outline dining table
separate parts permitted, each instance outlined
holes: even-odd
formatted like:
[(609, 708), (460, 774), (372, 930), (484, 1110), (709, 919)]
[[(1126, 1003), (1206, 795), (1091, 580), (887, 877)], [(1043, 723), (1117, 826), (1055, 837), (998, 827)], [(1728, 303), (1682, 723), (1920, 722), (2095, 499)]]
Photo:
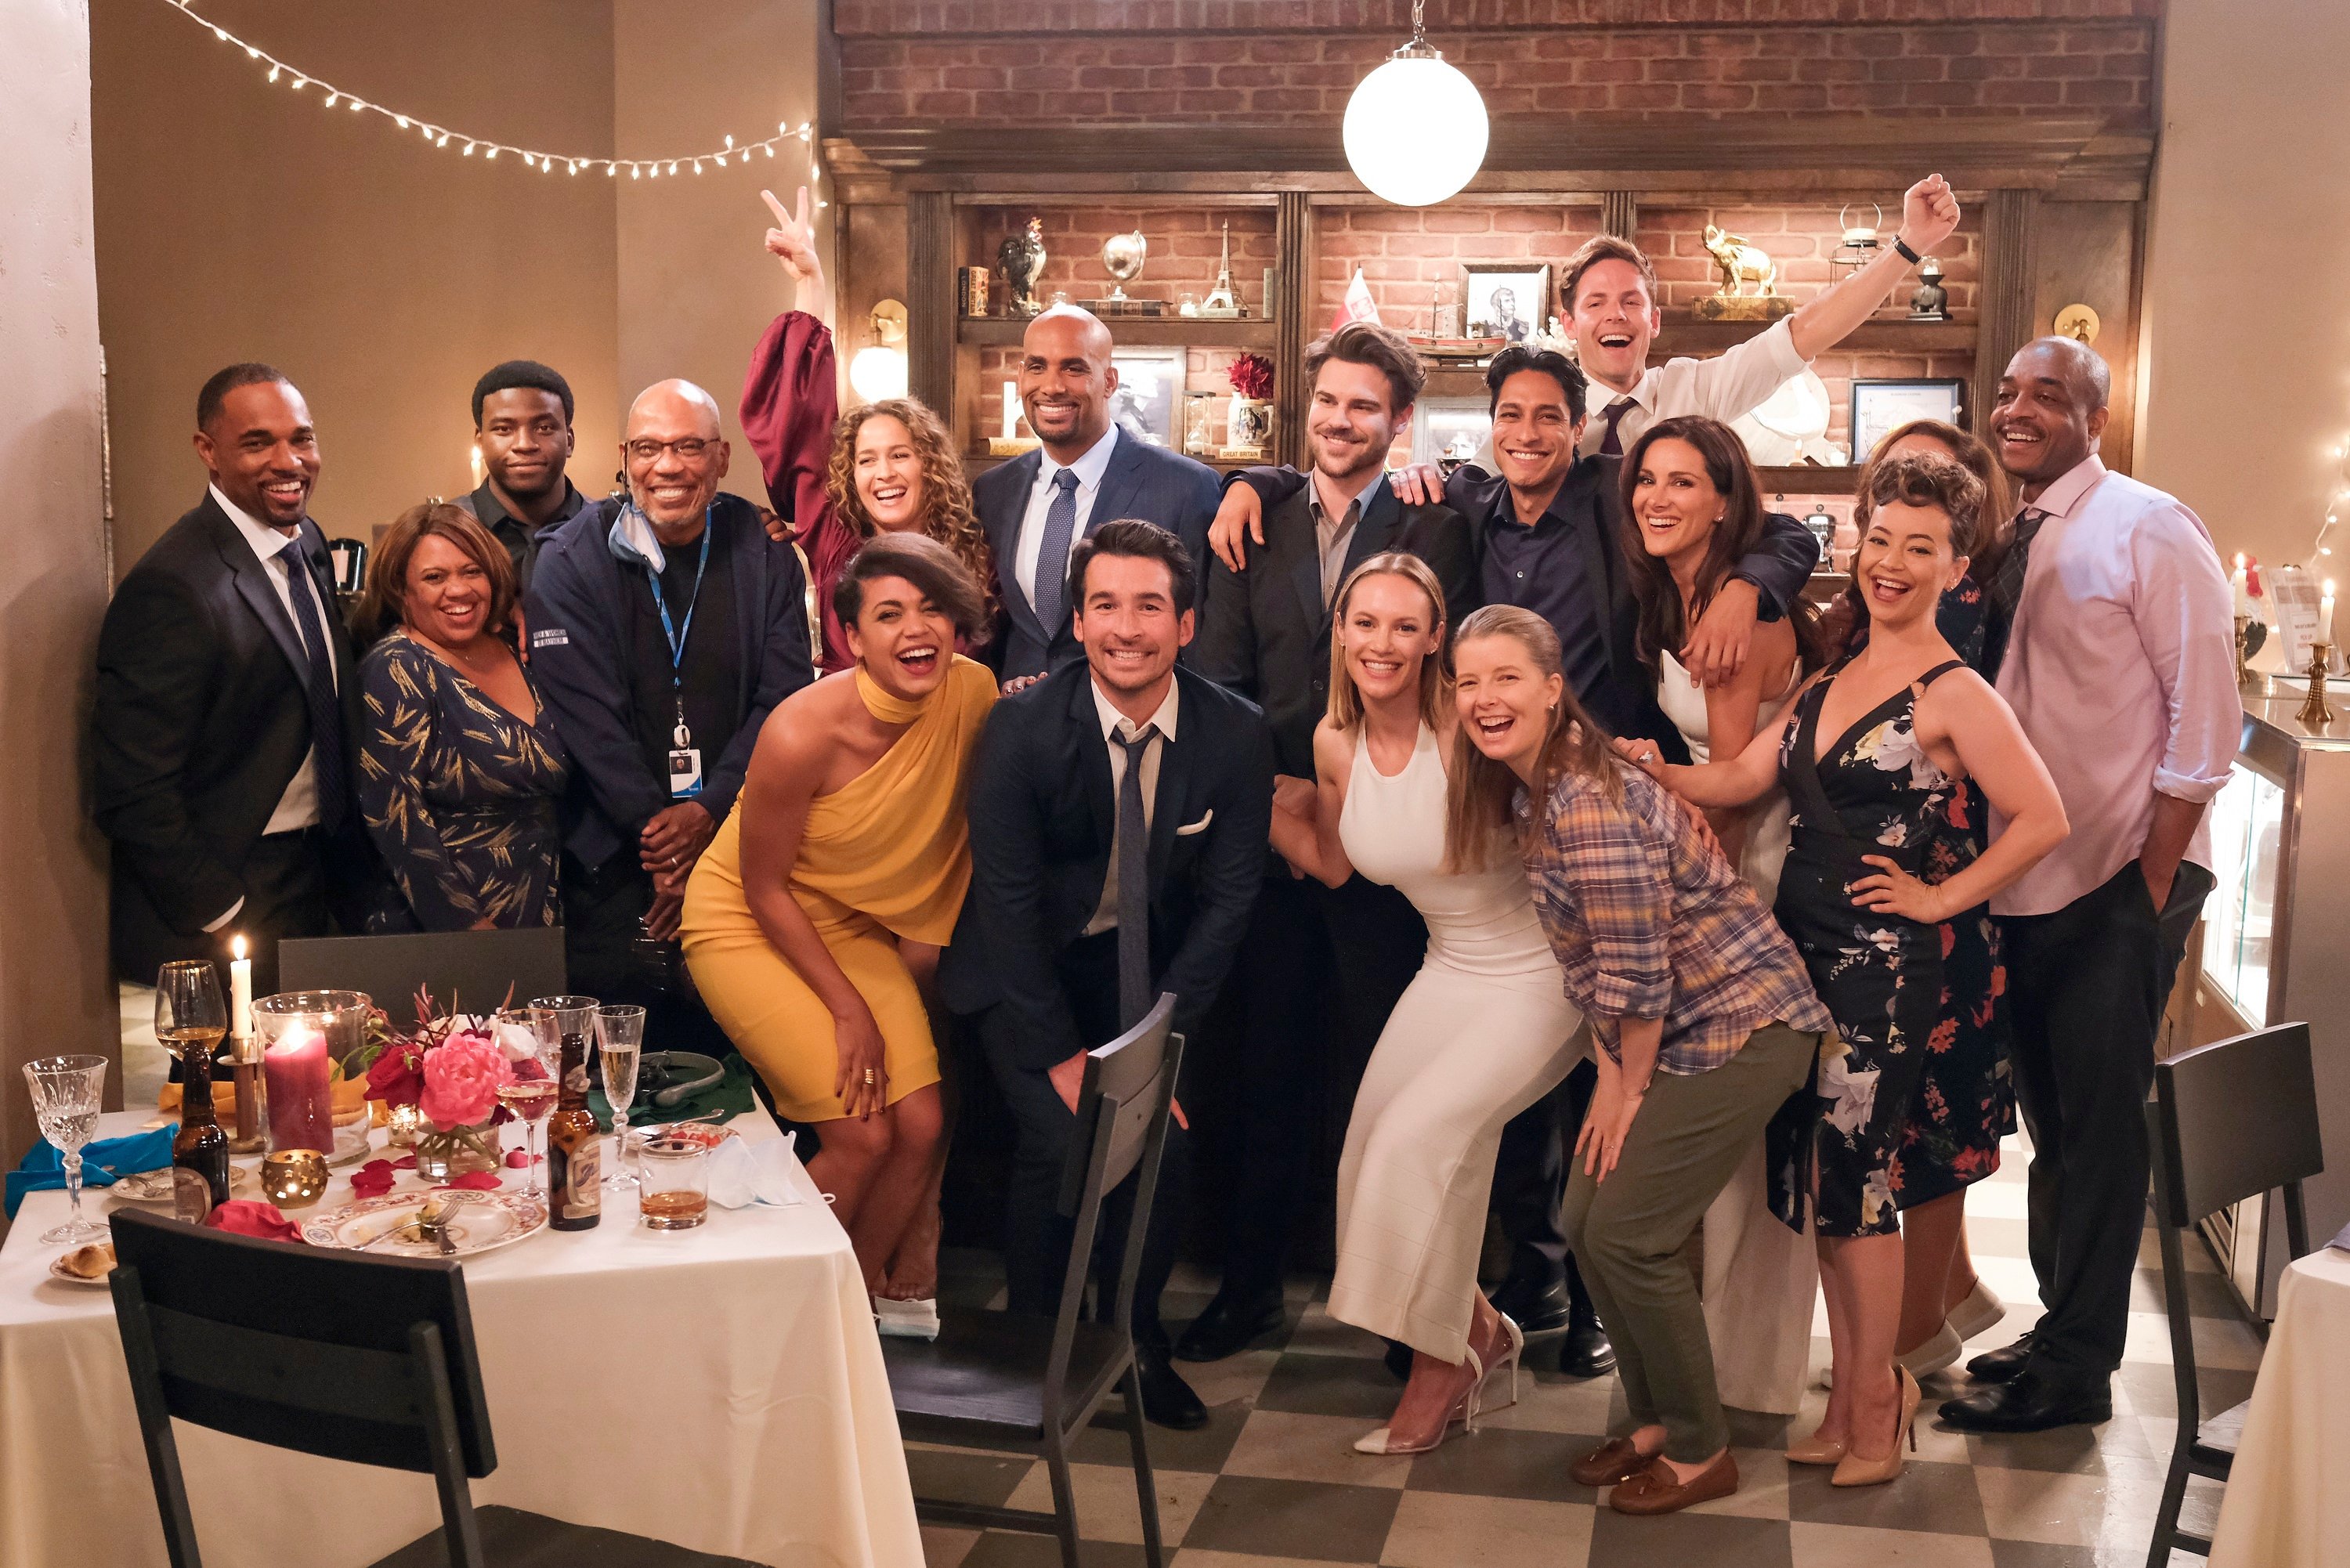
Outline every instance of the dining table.
[[(906, 1463), (868, 1298), (847, 1237), (804, 1168), (791, 1158), (788, 1201), (712, 1208), (700, 1228), (660, 1232), (642, 1224), (632, 1191), (606, 1191), (601, 1223), (585, 1231), (538, 1230), (506, 1246), (461, 1258), (498, 1462), (472, 1486), (473, 1500), (764, 1564), (903, 1568), (923, 1561)], [(0, 1564), (162, 1568), (168, 1559), (109, 1291), (52, 1277), (61, 1247), (36, 1239), (67, 1215), (64, 1192), (28, 1194), (0, 1248)], [(432, 1477), (316, 1458), (177, 1422), (177, 1441), (204, 1561), (223, 1568), (363, 1568), (440, 1527)], [(286, 1212), (297, 1225), (353, 1200), (347, 1167), (316, 1203)], [(727, 1125), (751, 1145), (785, 1136), (756, 1108)], [(98, 1138), (134, 1132), (158, 1118), (143, 1109), (102, 1116)], [(83, 1208), (99, 1217), (130, 1199), (91, 1187)], [(526, 1172), (506, 1168), (500, 1185), (520, 1189)], [(233, 1197), (259, 1197), (258, 1182), (239, 1185)], [(394, 1191), (425, 1186), (411, 1170)], [(502, 1130), (519, 1146), (520, 1123)]]
[(2209, 1560), (2213, 1568), (2318, 1568), (2350, 1562), (2350, 1489), (2344, 1486), (2344, 1456), (2350, 1455), (2350, 1365), (2343, 1352), (2350, 1344), (2350, 1251), (2342, 1250), (2345, 1237), (2289, 1264), (2281, 1276), (2277, 1308), (2224, 1492)]

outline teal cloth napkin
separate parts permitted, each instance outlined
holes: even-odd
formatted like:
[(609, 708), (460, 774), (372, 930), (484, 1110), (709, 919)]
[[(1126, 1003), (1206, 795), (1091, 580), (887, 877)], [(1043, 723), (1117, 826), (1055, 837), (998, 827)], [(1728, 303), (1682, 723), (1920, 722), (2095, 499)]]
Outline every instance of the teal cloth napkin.
[[(730, 1054), (723, 1059), (724, 1074), (715, 1084), (685, 1097), (674, 1106), (654, 1106), (641, 1081), (637, 1097), (628, 1112), (629, 1126), (636, 1128), (691, 1119), (716, 1112), (723, 1113), (722, 1120), (751, 1111), (755, 1104), (750, 1069), (739, 1055)], [(600, 1087), (591, 1087), (588, 1094), (588, 1107), (596, 1116), (599, 1131), (609, 1132), (611, 1126), (611, 1108)]]
[[(84, 1185), (94, 1188), (110, 1186), (119, 1177), (161, 1168), (170, 1165), (175, 1125), (90, 1143), (82, 1150)], [(65, 1188), (63, 1156), (45, 1139), (29, 1150), (17, 1169), (5, 1176), (5, 1213), (13, 1220), (25, 1196), (33, 1191)]]

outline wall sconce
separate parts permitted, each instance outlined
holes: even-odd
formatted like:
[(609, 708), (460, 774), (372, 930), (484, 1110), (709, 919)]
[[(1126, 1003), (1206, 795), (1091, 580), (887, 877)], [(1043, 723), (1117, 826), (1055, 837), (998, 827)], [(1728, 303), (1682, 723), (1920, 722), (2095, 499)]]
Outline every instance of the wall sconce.
[(849, 378), (852, 388), (867, 402), (902, 398), (908, 394), (908, 358), (902, 345), (907, 336), (907, 308), (901, 302), (890, 297), (875, 304), (868, 317), (875, 342), (858, 350), (850, 363)]

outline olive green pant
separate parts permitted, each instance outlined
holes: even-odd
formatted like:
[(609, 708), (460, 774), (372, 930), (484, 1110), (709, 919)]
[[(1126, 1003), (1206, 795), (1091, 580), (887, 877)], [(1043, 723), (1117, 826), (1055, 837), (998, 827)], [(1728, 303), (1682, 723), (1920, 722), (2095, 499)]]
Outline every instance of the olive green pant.
[(1699, 1292), (1681, 1251), (1741, 1162), (1756, 1157), (1764, 1128), (1789, 1096), (1803, 1087), (1810, 1075), (1820, 1036), (1774, 1023), (1757, 1030), (1727, 1064), (1694, 1075), (1656, 1073), (1613, 1171), (1597, 1182), (1575, 1159), (1565, 1197), (1564, 1226), (1595, 1305), (1616, 1349), (1627, 1400), (1636, 1426), (1664, 1425), (1666, 1456), (1683, 1464), (1703, 1461), (1727, 1447), (1728, 1439)]

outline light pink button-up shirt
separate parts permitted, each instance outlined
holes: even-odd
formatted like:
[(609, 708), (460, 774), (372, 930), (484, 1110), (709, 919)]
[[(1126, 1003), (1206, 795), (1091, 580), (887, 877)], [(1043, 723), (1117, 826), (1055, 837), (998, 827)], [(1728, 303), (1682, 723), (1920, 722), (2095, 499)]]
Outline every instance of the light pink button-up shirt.
[[(2237, 753), (2243, 714), (2233, 670), (2230, 592), (2216, 550), (2201, 521), (2175, 498), (2124, 475), (2110, 473), (2094, 454), (2054, 482), (2032, 506), (2047, 514), (2032, 544), (2014, 627), (1997, 685), (2054, 777), (2072, 827), (2068, 838), (1991, 901), (1996, 915), (2052, 913), (2106, 882), (2141, 852), (2158, 794), (2200, 805), (2224, 785)], [(2199, 824), (2186, 858), (2210, 867), (2209, 822)], [(2007, 820), (1994, 809), (1990, 817), (1992, 837), (2004, 831)]]

